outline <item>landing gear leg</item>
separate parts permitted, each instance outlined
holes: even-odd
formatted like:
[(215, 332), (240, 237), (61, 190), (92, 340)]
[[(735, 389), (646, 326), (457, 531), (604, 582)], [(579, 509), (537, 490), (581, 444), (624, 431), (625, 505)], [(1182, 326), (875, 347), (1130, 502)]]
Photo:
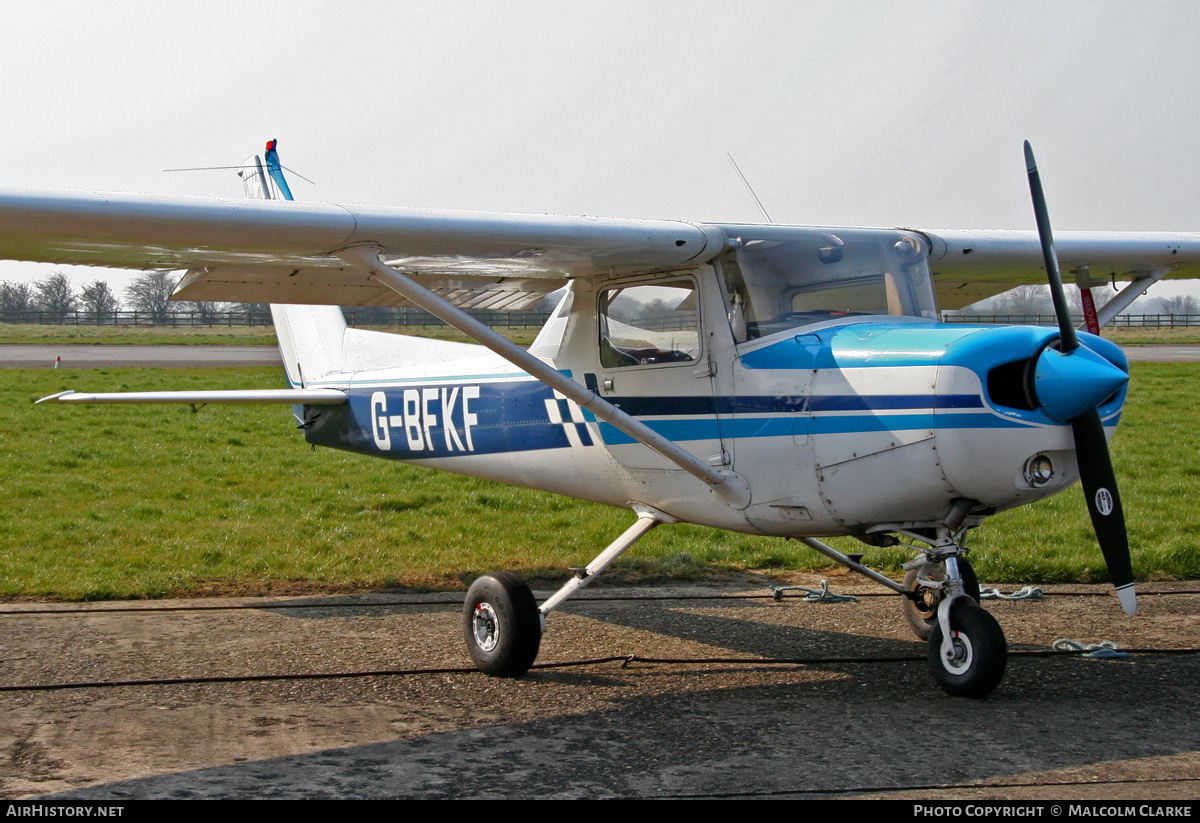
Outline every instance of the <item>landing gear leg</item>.
[(906, 565), (904, 611), (911, 628), (919, 638), (928, 640), (927, 656), (932, 675), (949, 695), (979, 698), (994, 690), (1004, 676), (1007, 659), (1006, 639), (997, 621), (979, 605), (980, 589), (976, 574), (966, 557), (962, 539), (966, 530), (953, 531), (948, 528), (938, 528), (932, 538), (910, 533), (931, 547)]
[(638, 515), (638, 520), (613, 542), (585, 568), (575, 570), (575, 576), (570, 580), (540, 606), (539, 611), (543, 617), (553, 611), (563, 602), (580, 589), (588, 585), (605, 569), (623, 553), (654, 527), (662, 523), (673, 523), (678, 521), (669, 515), (646, 506), (634, 505), (634, 510)]
[(464, 605), (464, 633), (469, 652), (477, 667), (485, 673), (500, 677), (518, 677), (527, 672), (536, 659), (545, 625), (545, 617), (575, 592), (589, 584), (595, 577), (653, 527), (661, 523), (677, 522), (675, 518), (644, 506), (634, 505), (639, 519), (585, 568), (576, 570), (573, 578), (539, 607), (527, 584), (511, 572), (499, 572), (479, 578), (470, 586)]
[(905, 564), (904, 592), (906, 596), (903, 605), (904, 615), (915, 635), (922, 640), (928, 640), (941, 603), (962, 593), (978, 604), (980, 600), (980, 585), (972, 566), (965, 556), (968, 550), (963, 544), (967, 528), (938, 527), (932, 534), (900, 530), (901, 534), (928, 545), (917, 557)]
[[(946, 564), (944, 559), (935, 561), (925, 554), (905, 566), (907, 570), (904, 580), (904, 589), (915, 594), (917, 599), (905, 598), (903, 602), (904, 615), (915, 635), (922, 640), (928, 640), (933, 626), (937, 621), (937, 610), (946, 590)], [(980, 586), (970, 561), (961, 556), (956, 559), (964, 594), (976, 602), (980, 603)]]
[[(959, 696), (981, 697), (993, 691), (1000, 682), (1006, 669), (1007, 648), (1005, 637), (998, 623), (979, 604), (979, 585), (974, 571), (964, 557), (962, 517), (946, 519), (954, 525), (918, 532), (897, 528), (887, 529), (928, 545), (917, 558), (906, 565), (908, 572), (903, 585), (865, 567), (859, 561), (862, 555), (845, 555), (813, 538), (796, 538), (810, 547), (850, 569), (859, 572), (904, 596), (906, 618), (919, 637), (929, 640), (927, 657), (933, 676), (948, 694)], [(964, 516), (970, 505), (956, 505), (952, 510)]]

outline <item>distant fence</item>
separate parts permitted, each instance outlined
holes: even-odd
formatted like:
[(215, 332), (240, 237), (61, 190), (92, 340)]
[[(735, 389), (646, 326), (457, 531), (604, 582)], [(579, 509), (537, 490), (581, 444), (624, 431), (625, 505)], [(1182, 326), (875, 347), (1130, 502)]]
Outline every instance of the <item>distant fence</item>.
[(99, 313), (83, 311), (60, 312), (38, 311), (0, 311), (0, 323), (40, 325), (105, 326), (161, 326), (184, 327), (249, 326), (270, 326), (272, 322), (269, 312), (246, 311), (226, 312), (184, 312), (158, 313), (131, 311), (127, 312)]
[[(1161, 328), (1200, 327), (1200, 315), (1192, 314), (1123, 314), (1117, 316), (1109, 326), (1119, 328)], [(1057, 326), (1058, 322), (1055, 314), (1021, 315), (981, 314), (946, 314), (942, 317), (945, 323), (968, 323)], [(1078, 326), (1084, 323), (1083, 315), (1072, 315), (1073, 323)]]
[[(258, 310), (219, 312), (182, 312), (154, 313), (131, 311), (99, 314), (85, 311), (59, 312), (27, 311), (0, 311), (0, 323), (18, 324), (126, 327), (130, 326), (205, 327), (272, 326), (270, 312)], [(409, 308), (383, 309), (350, 308), (342, 310), (350, 326), (427, 327), (446, 326), (444, 322), (423, 309)], [(550, 312), (523, 312), (467, 311), (476, 319), (493, 328), (519, 329), (540, 328), (549, 316)]]
[[(350, 326), (438, 327), (447, 326), (445, 322), (423, 309), (411, 308), (401, 308), (382, 313), (377, 310), (346, 308), (342, 310)], [(480, 322), (492, 328), (518, 329), (541, 328), (552, 312), (532, 311), (519, 312), (467, 310), (467, 313)]]
[[(133, 311), (98, 314), (92, 312), (0, 311), (0, 323), (32, 325), (202, 327), (272, 326), (270, 312), (253, 309), (249, 310), (214, 312), (171, 312), (162, 314)], [(448, 325), (422, 308), (342, 308), (348, 324), (352, 326), (439, 328)], [(550, 316), (550, 312), (533, 311), (515, 312), (468, 310), (468, 314), (491, 328), (518, 329), (540, 328)], [(1167, 328), (1200, 327), (1200, 314), (1124, 314), (1117, 316), (1111, 325), (1118, 328)], [(943, 320), (948, 323), (968, 323), (1057, 326), (1056, 316), (1052, 314), (1022, 315), (944, 313)], [(664, 330), (670, 328), (695, 327), (694, 315), (686, 318), (643, 320), (635, 321), (646, 328), (661, 326)], [(1083, 325), (1083, 316), (1072, 316), (1076, 325)]]
[(639, 317), (628, 320), (627, 324), (638, 329), (663, 331), (678, 330), (695, 330), (698, 326), (698, 313), (694, 311), (684, 311), (682, 312), (672, 312), (670, 316)]

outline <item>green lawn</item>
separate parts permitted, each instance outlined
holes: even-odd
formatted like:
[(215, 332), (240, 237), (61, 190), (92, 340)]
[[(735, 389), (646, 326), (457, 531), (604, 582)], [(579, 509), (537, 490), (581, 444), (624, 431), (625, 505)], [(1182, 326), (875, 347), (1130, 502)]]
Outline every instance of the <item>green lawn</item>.
[(1138, 328), (1106, 329), (1101, 335), (1123, 346), (1153, 345), (1160, 344), (1189, 345), (1200, 343), (1200, 327), (1191, 327), (1163, 328)]
[[(50, 345), (106, 344), (119, 345), (278, 345), (273, 326), (237, 327), (185, 327), (175, 328), (164, 326), (115, 327), (57, 325), (34, 325), (0, 324), (0, 345), (38, 344)], [(450, 327), (442, 326), (424, 328), (420, 327), (383, 326), (379, 327), (361, 327), (381, 331), (462, 342), (472, 342), (467, 336)], [(522, 345), (530, 345), (539, 329), (499, 329), (495, 330)]]
[[(457, 588), (477, 573), (507, 567), (532, 576), (561, 578), (563, 569), (587, 562), (631, 521), (630, 513), (561, 497), (330, 450), (309, 451), (285, 407), (206, 407), (199, 413), (175, 406), (33, 406), (33, 399), (67, 388), (98, 391), (273, 387), (283, 382), (278, 369), (220, 369), (0, 370), (0, 393), (7, 411), (0, 429), (5, 516), (0, 523), (0, 595), (69, 598), (153, 597), (211, 591), (262, 591), (307, 585), (375, 589), (399, 585)], [(1200, 578), (1200, 516), (1197, 512), (1200, 434), (1194, 403), (1200, 392), (1200, 364), (1134, 364), (1131, 397), (1113, 452), (1135, 550), (1134, 568), (1140, 579)], [(998, 516), (974, 533), (976, 569), (984, 581), (1017, 583), (1107, 579), (1078, 489), (1032, 506)], [(798, 544), (686, 526), (657, 528), (613, 568), (630, 576), (698, 576), (713, 570), (824, 568), (828, 563)], [(842, 548), (867, 551), (867, 562), (895, 573), (907, 555), (846, 541)]]

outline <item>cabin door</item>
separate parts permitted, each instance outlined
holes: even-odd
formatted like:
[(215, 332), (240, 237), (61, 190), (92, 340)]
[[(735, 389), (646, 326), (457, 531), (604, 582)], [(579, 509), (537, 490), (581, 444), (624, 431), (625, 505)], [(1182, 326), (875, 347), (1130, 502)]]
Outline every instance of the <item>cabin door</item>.
[[(707, 284), (701, 271), (688, 271), (610, 282), (598, 288), (597, 371), (588, 378), (599, 395), (715, 467), (729, 466), (732, 458), (723, 434), (715, 378), (721, 367), (715, 358), (718, 348), (706, 331), (704, 303), (715, 284)], [(603, 425), (604, 438), (615, 458), (628, 468), (678, 472), (682, 469), (609, 425)]]

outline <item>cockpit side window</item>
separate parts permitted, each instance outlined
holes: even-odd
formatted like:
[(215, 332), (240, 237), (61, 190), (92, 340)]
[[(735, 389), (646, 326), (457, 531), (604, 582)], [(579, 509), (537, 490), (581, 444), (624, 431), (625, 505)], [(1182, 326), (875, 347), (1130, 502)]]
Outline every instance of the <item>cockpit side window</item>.
[(640, 284), (604, 290), (600, 296), (600, 361), (605, 368), (613, 368), (694, 362), (699, 358), (700, 340), (696, 285), (692, 280), (685, 278), (646, 284)]

